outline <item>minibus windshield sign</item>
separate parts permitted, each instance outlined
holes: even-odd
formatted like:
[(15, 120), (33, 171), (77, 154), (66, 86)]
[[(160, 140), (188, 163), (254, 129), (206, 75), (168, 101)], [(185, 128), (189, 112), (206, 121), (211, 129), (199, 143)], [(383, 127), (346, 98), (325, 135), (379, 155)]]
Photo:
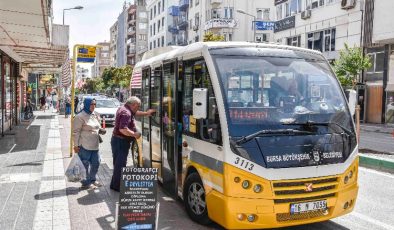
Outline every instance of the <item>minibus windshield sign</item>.
[(269, 136), (276, 135), (288, 135), (313, 134), (313, 132), (308, 131), (304, 131), (293, 129), (278, 129), (274, 130), (261, 130), (257, 132), (247, 136), (245, 136), (236, 141), (237, 144), (242, 144), (247, 142), (258, 136), (265, 135), (271, 135)]

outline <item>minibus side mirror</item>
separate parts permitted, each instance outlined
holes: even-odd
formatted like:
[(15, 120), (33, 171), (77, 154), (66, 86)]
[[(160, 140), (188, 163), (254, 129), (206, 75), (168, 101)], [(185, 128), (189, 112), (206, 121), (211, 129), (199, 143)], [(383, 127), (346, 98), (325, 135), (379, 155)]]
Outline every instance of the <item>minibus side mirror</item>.
[(207, 109), (208, 93), (208, 89), (204, 88), (195, 88), (193, 91), (193, 117), (196, 119), (206, 119), (207, 117)]
[(346, 94), (348, 102), (349, 109), (352, 116), (354, 116), (355, 112), (356, 104), (357, 103), (356, 98), (356, 94), (357, 94), (355, 90), (349, 89), (347, 91), (346, 89)]

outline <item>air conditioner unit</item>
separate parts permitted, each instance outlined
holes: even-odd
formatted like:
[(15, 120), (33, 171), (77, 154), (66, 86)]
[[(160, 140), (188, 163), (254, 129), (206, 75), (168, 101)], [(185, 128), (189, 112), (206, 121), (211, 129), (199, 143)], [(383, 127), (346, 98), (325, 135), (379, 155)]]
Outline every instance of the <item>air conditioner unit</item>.
[(193, 28), (194, 31), (196, 31), (200, 28), (199, 27), (198, 25), (194, 25)]
[(307, 19), (311, 17), (311, 11), (312, 10), (308, 9), (304, 11), (302, 11), (301, 16), (302, 19)]
[(345, 9), (347, 10), (355, 7), (356, 4), (356, 0), (342, 0), (341, 3), (341, 9)]

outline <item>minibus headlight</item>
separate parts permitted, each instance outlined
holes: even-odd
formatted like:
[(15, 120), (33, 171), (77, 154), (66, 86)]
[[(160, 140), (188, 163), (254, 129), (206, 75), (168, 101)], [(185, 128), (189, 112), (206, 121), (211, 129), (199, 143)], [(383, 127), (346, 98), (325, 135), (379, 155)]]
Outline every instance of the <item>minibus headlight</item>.
[(253, 188), (254, 192), (256, 193), (260, 193), (263, 189), (263, 188), (260, 184), (256, 184)]
[(347, 174), (344, 179), (344, 184), (347, 184), (349, 180), (349, 178)]
[(242, 183), (242, 187), (245, 189), (248, 189), (250, 186), (250, 182), (248, 180), (244, 180)]
[(238, 183), (242, 180), (238, 177), (235, 177), (234, 180), (235, 183)]

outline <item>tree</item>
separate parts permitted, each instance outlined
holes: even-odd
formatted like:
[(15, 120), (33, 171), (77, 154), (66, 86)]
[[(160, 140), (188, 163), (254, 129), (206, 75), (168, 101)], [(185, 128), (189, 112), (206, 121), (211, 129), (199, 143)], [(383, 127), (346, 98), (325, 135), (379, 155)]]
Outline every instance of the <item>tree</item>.
[(132, 67), (128, 65), (125, 66), (117, 68), (113, 67), (107, 68), (103, 71), (102, 78), (102, 89), (108, 89), (112, 92), (113, 92), (115, 88), (128, 88), (130, 84), (132, 72)]
[(339, 59), (335, 60), (333, 68), (339, 80), (343, 87), (347, 87), (352, 86), (353, 90), (357, 82), (357, 77), (362, 71), (367, 69), (371, 67), (371, 62), (369, 57), (363, 55), (362, 48), (358, 47), (349, 48), (348, 44), (345, 43), (345, 49), (340, 51), (340, 55)]
[(203, 39), (204, 42), (211, 41), (223, 41), (225, 40), (224, 36), (219, 34), (215, 34), (211, 32), (208, 32), (204, 34)]

